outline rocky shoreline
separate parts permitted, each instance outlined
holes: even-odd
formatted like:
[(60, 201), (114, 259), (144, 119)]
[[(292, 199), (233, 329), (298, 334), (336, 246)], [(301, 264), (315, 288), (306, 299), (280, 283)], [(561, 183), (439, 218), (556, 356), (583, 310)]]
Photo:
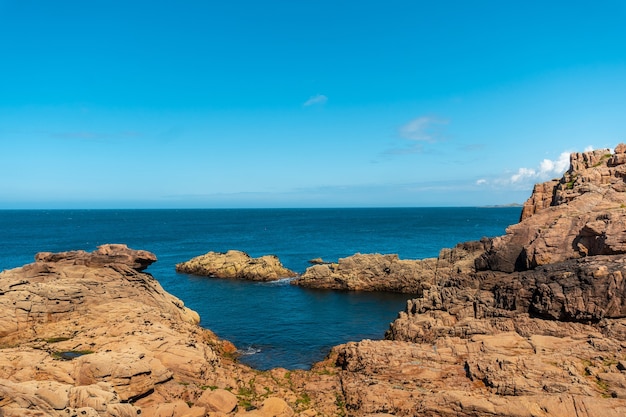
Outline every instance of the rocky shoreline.
[(463, 243), (442, 251), (437, 259), (401, 260), (394, 255), (360, 254), (331, 263), (315, 264), (292, 282), (296, 285), (347, 290), (386, 290), (415, 294), (386, 333), (385, 340), (352, 342), (333, 348), (326, 359), (307, 371), (257, 371), (236, 362), (234, 346), (198, 326), (198, 315), (185, 307), (182, 301), (165, 292), (152, 276), (142, 271), (157, 258), (148, 252), (132, 250), (122, 245), (106, 245), (93, 252), (38, 253), (35, 263), (0, 273), (0, 416), (134, 416), (185, 417), (245, 415), (254, 416), (574, 416), (626, 416), (626, 145), (618, 145), (613, 153), (608, 150), (572, 154), (570, 170), (560, 179), (537, 185), (524, 206), (520, 223), (510, 226), (503, 237)]

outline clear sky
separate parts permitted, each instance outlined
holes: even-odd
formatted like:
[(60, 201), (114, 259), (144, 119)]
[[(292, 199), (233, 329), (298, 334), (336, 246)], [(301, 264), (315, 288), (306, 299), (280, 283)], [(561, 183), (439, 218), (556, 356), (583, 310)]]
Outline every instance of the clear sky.
[(258, 0), (198, 1), (0, 0), (0, 208), (41, 208), (463, 206), (521, 203), (529, 196), (533, 184), (562, 174), (568, 164), (567, 153), (592, 148), (611, 148), (626, 140), (626, 0), (552, 1), (420, 1)]

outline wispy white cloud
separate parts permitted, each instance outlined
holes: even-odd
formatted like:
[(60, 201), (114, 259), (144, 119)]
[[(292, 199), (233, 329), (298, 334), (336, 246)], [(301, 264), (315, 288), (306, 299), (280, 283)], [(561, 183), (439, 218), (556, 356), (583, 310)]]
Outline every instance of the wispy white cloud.
[(481, 185), (487, 184), (488, 181), (485, 179), (479, 179), (476, 181), (476, 185), (480, 186)]
[(400, 136), (405, 139), (416, 141), (435, 142), (444, 138), (442, 126), (448, 124), (447, 120), (429, 116), (420, 116), (408, 122), (400, 128)]
[(397, 155), (405, 155), (429, 152), (425, 145), (427, 143), (433, 143), (441, 141), (445, 139), (444, 126), (448, 124), (448, 120), (430, 116), (421, 116), (409, 121), (398, 129), (398, 135), (403, 141), (383, 151), (382, 155), (387, 157)]
[(306, 107), (314, 105), (321, 105), (325, 104), (328, 100), (327, 96), (321, 94), (317, 94), (317, 95), (311, 97), (306, 101), (302, 105)]

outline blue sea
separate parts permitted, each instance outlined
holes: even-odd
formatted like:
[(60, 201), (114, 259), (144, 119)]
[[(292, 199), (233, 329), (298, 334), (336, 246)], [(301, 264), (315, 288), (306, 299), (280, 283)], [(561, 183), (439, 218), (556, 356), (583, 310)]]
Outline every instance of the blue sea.
[(329, 262), (357, 253), (396, 253), (403, 259), (418, 259), (437, 256), (440, 250), (460, 242), (501, 235), (506, 227), (519, 221), (520, 207), (502, 208), (374, 208), (352, 209), (224, 209), (200, 210), (0, 210), (0, 271), (33, 262), (34, 254), (43, 251), (91, 250), (104, 243), (125, 243), (131, 248), (148, 250), (156, 254), (159, 260), (147, 269), (166, 290), (183, 300), (186, 305), (201, 315), (201, 325), (235, 344), (242, 354), (240, 360), (258, 369), (281, 367), (289, 369), (306, 369), (324, 357), (333, 345), (365, 339), (380, 339), (410, 296), (402, 294), (341, 292), (304, 289), (290, 285), (286, 280), (273, 283), (258, 283), (189, 276), (175, 272), (175, 264), (210, 251), (243, 250), (253, 257), (276, 254), (286, 267), (301, 273), (310, 265), (307, 261), (320, 257)]

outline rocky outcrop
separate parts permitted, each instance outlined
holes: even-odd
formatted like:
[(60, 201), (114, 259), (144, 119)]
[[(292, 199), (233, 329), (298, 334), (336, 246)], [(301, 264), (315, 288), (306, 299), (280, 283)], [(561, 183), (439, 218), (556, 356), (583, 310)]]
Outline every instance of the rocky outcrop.
[(443, 249), (438, 258), (431, 258), (420, 260), (400, 260), (397, 255), (367, 254), (358, 254), (345, 258), (339, 259), (338, 263), (324, 263), (309, 267), (302, 275), (291, 281), (291, 284), (305, 287), (342, 290), (365, 291), (386, 291), (420, 295), (434, 283), (438, 276), (449, 275), (453, 270), (470, 272), (474, 267), (474, 260), (478, 255), (483, 253), (485, 248), (483, 242), (468, 242), (457, 245), (454, 249)]
[[(35, 263), (0, 273), (0, 413), (3, 417), (42, 416), (94, 416), (117, 417), (143, 416), (200, 417), (222, 413), (269, 416), (277, 410), (275, 397), (288, 398), (280, 412), (286, 415), (304, 407), (297, 401), (302, 394), (295, 381), (285, 380), (285, 372), (264, 376), (230, 359), (236, 348), (198, 326), (199, 316), (184, 306), (183, 302), (164, 291), (151, 275), (141, 272), (147, 261), (157, 260), (153, 254), (130, 249), (123, 245), (105, 245), (90, 253), (82, 251), (37, 254)], [(246, 407), (258, 407), (256, 412), (246, 412)]]
[(84, 265), (90, 267), (102, 267), (111, 264), (123, 264), (137, 271), (142, 271), (157, 260), (156, 256), (150, 252), (142, 250), (130, 250), (125, 244), (109, 244), (98, 247), (94, 252), (88, 253), (84, 251), (73, 251), (57, 253), (43, 252), (38, 253), (35, 258), (36, 261), (55, 263), (61, 261), (65, 264), (72, 262), (77, 265)]
[(276, 256), (272, 255), (267, 255), (257, 258), (253, 258), (242, 251), (231, 250), (225, 253), (211, 252), (194, 258), (190, 260), (176, 265), (176, 271), (196, 275), (220, 278), (237, 279), (243, 279), (255, 281), (271, 281), (296, 276), (296, 273), (284, 267)]
[(560, 180), (554, 180), (536, 186), (531, 197), (524, 205), (520, 223), (508, 227), (506, 235), (493, 239), (490, 248), (477, 264), (477, 268), (509, 272), (532, 269), (538, 266), (589, 256), (626, 253), (626, 149), (626, 145), (620, 144), (612, 155), (608, 149), (572, 154), (570, 168)]

